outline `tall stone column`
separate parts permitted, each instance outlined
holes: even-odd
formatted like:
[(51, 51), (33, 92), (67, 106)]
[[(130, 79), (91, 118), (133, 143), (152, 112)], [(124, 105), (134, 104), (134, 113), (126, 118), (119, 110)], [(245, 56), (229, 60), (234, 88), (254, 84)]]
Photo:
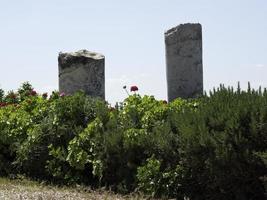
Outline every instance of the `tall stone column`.
[(171, 101), (179, 97), (184, 98), (194, 98), (203, 94), (203, 77), (202, 54), (202, 29), (200, 24), (182, 24), (169, 30), (165, 34), (166, 60), (167, 81), (168, 93), (168, 101)]
[(59, 91), (68, 94), (72, 94), (78, 91), (84, 91), (88, 95), (95, 97), (99, 97), (105, 100), (105, 59), (103, 55), (98, 53), (92, 52), (85, 50), (80, 50), (80, 51), (68, 53), (59, 53), (58, 59), (59, 75)]

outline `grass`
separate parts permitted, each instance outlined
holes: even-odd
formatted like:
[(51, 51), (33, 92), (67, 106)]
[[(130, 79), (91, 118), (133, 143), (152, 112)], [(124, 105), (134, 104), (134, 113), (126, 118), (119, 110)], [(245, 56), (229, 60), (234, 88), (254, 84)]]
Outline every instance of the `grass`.
[(115, 194), (109, 191), (101, 190), (92, 190), (89, 188), (84, 186), (66, 187), (67, 186), (62, 187), (49, 185), (37, 182), (24, 179), (18, 179), (12, 180), (4, 178), (0, 178), (0, 199), (3, 200), (45, 200), (83, 200), (87, 199), (92, 200), (140, 200), (147, 199), (141, 195), (135, 194), (124, 196)]

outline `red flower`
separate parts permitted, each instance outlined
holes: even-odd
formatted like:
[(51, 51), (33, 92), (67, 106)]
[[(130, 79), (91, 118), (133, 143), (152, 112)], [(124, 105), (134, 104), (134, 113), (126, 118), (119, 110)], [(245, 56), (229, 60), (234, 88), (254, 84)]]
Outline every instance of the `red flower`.
[(48, 96), (48, 94), (47, 93), (43, 93), (42, 96), (45, 100)]
[(37, 94), (38, 93), (34, 90), (33, 89), (30, 93), (31, 96), (36, 96)]
[(138, 91), (138, 87), (136, 86), (131, 86), (130, 91), (133, 92)]
[(60, 94), (60, 97), (64, 97), (65, 95), (64, 91), (63, 93), (62, 91)]
[(0, 107), (4, 107), (8, 104), (4, 102), (0, 102)]

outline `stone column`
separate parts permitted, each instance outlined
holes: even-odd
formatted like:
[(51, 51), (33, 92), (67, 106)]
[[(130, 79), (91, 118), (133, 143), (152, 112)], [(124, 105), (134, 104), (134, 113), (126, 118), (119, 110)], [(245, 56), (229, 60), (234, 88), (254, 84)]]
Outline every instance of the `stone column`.
[(168, 93), (168, 101), (171, 101), (178, 97), (185, 98), (194, 98), (203, 94), (203, 77), (202, 54), (202, 29), (200, 24), (182, 24), (169, 30), (165, 34), (166, 60), (167, 81)]
[(77, 52), (65, 53), (59, 53), (58, 59), (59, 75), (59, 91), (68, 94), (72, 94), (78, 91), (84, 91), (88, 95), (95, 97), (99, 97), (105, 100), (105, 63), (104, 56), (101, 54), (85, 50), (81, 50)]

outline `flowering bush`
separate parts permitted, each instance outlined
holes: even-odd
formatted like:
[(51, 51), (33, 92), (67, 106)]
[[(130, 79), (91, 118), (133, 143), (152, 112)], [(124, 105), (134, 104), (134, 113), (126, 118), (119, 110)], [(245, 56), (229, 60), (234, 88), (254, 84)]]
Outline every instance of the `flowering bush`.
[[(135, 93), (126, 98), (123, 102), (112, 107), (102, 100), (91, 98), (82, 93), (67, 95), (55, 92), (48, 98), (47, 93), (39, 95), (29, 83), (25, 83), (16, 91), (12, 91), (6, 94), (0, 89), (0, 175), (25, 174), (30, 177), (68, 184), (77, 183), (89, 184), (93, 186), (107, 186), (116, 191), (124, 193), (137, 190), (156, 197), (184, 199), (264, 199), (267, 156), (267, 91), (235, 91), (222, 87), (206, 96), (196, 99), (177, 99), (172, 102), (158, 101), (152, 96), (142, 96)], [(130, 90), (134, 92), (138, 91), (137, 87)]]

